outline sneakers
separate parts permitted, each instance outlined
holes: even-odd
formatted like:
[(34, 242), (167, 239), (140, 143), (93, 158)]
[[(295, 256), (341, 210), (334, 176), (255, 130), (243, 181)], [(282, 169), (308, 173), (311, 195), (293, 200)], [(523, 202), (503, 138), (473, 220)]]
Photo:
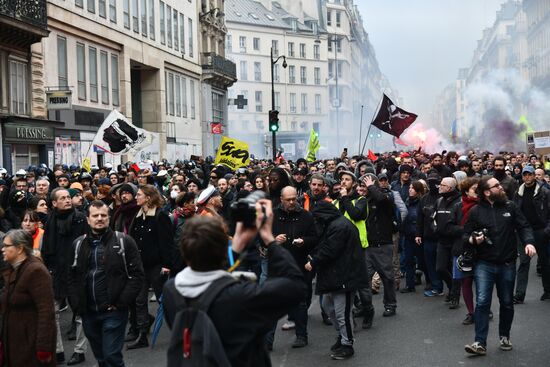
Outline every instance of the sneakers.
[(449, 305), (449, 309), (458, 309), (460, 307), (459, 300), (457, 299), (452, 299)]
[(308, 341), (307, 337), (300, 336), (302, 337), (296, 337), (296, 339), (293, 343), (291, 347), (294, 348), (302, 348), (308, 345)]
[(292, 321), (286, 321), (281, 327), (282, 330), (285, 331), (291, 330), (295, 328), (295, 323)]
[(444, 294), (444, 292), (442, 291), (440, 292), (436, 290), (431, 289), (433, 290), (428, 290), (424, 291), (424, 296), (426, 297), (430, 297), (443, 296)]
[(500, 341), (499, 348), (504, 351), (508, 351), (512, 350), (512, 344), (510, 341), (509, 337), (501, 336), (500, 337)]
[(463, 320), (462, 324), (465, 325), (470, 325), (474, 323), (474, 319), (473, 314), (467, 314), (465, 319)]
[(396, 314), (396, 309), (391, 307), (386, 307), (383, 313), (384, 318), (385, 317), (389, 317), (397, 315)]
[(478, 355), (482, 356), (486, 355), (486, 347), (482, 345), (482, 344), (478, 342), (474, 342), (473, 344), (467, 345), (465, 347), (465, 351), (470, 354)]
[(516, 294), (513, 298), (513, 303), (516, 304), (523, 304), (524, 302), (524, 297), (521, 297), (517, 295)]
[(341, 347), (337, 349), (331, 354), (331, 358), (335, 360), (344, 360), (350, 358), (354, 355), (354, 351), (353, 346), (349, 345), (341, 345)]
[(333, 352), (337, 351), (342, 346), (341, 341), (341, 335), (337, 335), (339, 336), (336, 339), (336, 343), (331, 346), (330, 350)]
[(540, 298), (541, 301), (550, 300), (550, 292), (544, 292), (542, 296)]

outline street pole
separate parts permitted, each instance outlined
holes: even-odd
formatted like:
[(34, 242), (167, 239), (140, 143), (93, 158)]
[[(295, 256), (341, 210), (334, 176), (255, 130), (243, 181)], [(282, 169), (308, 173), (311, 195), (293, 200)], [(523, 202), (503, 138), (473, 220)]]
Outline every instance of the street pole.
[[(272, 102), (272, 106), (271, 110), (274, 111), (275, 109), (275, 101), (274, 80), (274, 63), (275, 65), (273, 58), (273, 48), (271, 47), (270, 55), (271, 67), (271, 88)], [(273, 161), (275, 161), (277, 152), (276, 151), (276, 131), (272, 131), (272, 149)]]
[(363, 118), (363, 105), (361, 105), (360, 125), (359, 136), (359, 140), (358, 153), (360, 153), (361, 149), (362, 132)]
[(339, 111), (340, 103), (338, 85), (338, 60), (337, 56), (338, 38), (335, 33), (334, 37), (335, 45), (335, 73), (336, 73), (335, 77), (336, 97), (337, 101), (336, 110), (336, 120), (337, 140), (336, 144), (337, 150), (337, 154), (340, 153), (340, 144), (339, 123)]

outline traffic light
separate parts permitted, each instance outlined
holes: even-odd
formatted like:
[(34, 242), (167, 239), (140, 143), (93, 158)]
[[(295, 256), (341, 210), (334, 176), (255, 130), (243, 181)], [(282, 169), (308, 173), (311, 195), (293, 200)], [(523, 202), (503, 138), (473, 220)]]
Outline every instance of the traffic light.
[(269, 130), (272, 132), (277, 132), (279, 129), (279, 121), (278, 117), (279, 111), (275, 110), (270, 110), (269, 113)]

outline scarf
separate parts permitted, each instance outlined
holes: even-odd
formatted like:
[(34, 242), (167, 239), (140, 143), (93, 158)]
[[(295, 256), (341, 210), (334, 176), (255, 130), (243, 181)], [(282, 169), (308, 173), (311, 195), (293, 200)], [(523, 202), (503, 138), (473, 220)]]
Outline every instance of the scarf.
[(463, 195), (462, 198), (462, 218), (461, 223), (460, 223), (463, 227), (469, 217), (470, 211), (474, 206), (478, 204), (479, 200), (478, 198), (473, 198), (466, 196), (468, 195)]
[(133, 219), (136, 215), (140, 208), (135, 199), (127, 203), (122, 203), (117, 209), (113, 217), (113, 223), (115, 224), (115, 228), (121, 228), (124, 233), (128, 234), (131, 223)]
[(44, 234), (42, 253), (46, 255), (53, 255), (57, 254), (58, 238), (66, 235), (71, 234), (73, 218), (75, 212), (74, 208), (61, 212), (54, 208), (47, 220), (45, 228), (49, 229)]
[(175, 278), (175, 286), (178, 292), (183, 296), (189, 298), (195, 298), (201, 295), (210, 285), (214, 281), (225, 276), (232, 276), (227, 271), (221, 270), (217, 270), (202, 272), (192, 270), (190, 267), (187, 267), (178, 273)]

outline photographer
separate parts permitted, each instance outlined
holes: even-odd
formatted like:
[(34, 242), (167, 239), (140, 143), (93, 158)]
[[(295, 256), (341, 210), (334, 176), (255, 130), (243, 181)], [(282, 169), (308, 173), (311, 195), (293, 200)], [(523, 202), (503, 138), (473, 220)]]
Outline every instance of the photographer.
[(525, 253), (531, 257), (537, 253), (533, 244), (534, 240), (533, 232), (527, 220), (519, 208), (512, 202), (507, 199), (505, 191), (497, 179), (492, 177), (485, 177), (479, 182), (477, 190), (480, 200), (479, 204), (472, 209), (464, 227), (464, 242), (476, 251), (476, 263), (474, 267), (474, 278), (476, 285), (475, 331), (475, 342), (464, 347), (467, 353), (485, 356), (489, 322), (489, 315), (494, 285), (496, 284), (500, 305), (500, 318), (499, 329), (500, 349), (504, 351), (511, 351), (510, 332), (514, 314), (513, 295), (516, 271), (517, 243), (516, 234), (525, 246)]
[[(269, 356), (264, 347), (264, 336), (278, 319), (297, 306), (306, 291), (302, 273), (290, 253), (275, 242), (272, 232), (273, 216), (271, 201), (262, 198), (256, 204), (256, 218), (254, 228), (245, 227), (241, 222), (237, 223), (236, 232), (232, 242), (232, 248), (235, 258), (244, 251), (250, 242), (259, 235), (266, 245), (270, 276), (262, 286), (246, 281), (237, 281), (224, 288), (214, 300), (207, 312), (218, 333), (226, 356), (232, 366), (270, 366)], [(221, 278), (232, 276), (224, 269), (227, 262), (227, 248), (228, 238), (221, 220), (209, 217), (196, 217), (189, 220), (184, 224), (180, 248), (183, 254), (187, 267), (165, 285), (164, 294), (165, 317), (171, 329), (174, 324), (174, 318), (178, 311), (176, 294), (185, 297), (186, 303), (208, 294), (208, 287)]]

